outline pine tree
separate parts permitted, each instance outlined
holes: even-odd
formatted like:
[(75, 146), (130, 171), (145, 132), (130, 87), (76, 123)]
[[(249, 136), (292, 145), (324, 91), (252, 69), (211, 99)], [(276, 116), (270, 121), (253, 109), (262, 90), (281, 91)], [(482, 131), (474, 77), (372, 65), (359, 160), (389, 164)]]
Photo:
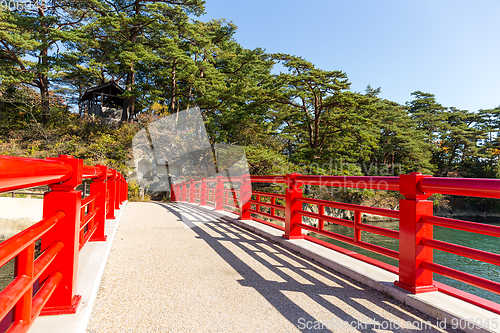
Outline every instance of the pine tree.
[(77, 38), (76, 29), (88, 19), (87, 7), (88, 3), (84, 1), (78, 2), (63, 0), (55, 0), (48, 2), (40, 2), (38, 7), (21, 8), (20, 10), (0, 12), (0, 82), (2, 87), (6, 88), (21, 84), (32, 86), (39, 90), (41, 98), (42, 120), (44, 124), (50, 120), (50, 87), (55, 77), (57, 78), (63, 65), (61, 54), (61, 49), (64, 43)]

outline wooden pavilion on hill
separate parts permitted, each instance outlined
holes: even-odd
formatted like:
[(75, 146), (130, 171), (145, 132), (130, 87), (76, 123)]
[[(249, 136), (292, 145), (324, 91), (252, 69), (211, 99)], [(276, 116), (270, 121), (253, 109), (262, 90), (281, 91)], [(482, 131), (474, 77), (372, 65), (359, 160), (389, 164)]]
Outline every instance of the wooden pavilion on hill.
[(124, 93), (126, 91), (112, 80), (99, 86), (88, 89), (81, 98), (81, 109), (84, 114), (99, 116), (108, 121), (112, 122), (116, 122), (121, 120), (124, 107), (124, 100), (117, 95)]

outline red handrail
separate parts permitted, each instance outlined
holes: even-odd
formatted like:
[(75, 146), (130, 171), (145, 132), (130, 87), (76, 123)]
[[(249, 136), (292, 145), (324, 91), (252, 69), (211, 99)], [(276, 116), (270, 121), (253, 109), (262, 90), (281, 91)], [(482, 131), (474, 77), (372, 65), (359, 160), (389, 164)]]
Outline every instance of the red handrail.
[(59, 212), (54, 215), (39, 222), (5, 241), (0, 244), (0, 266), (2, 266), (13, 258), (18, 256), (16, 277), (0, 294), (0, 318), (4, 318), (11, 309), (16, 306), (16, 313), (30, 312), (25, 309), (31, 309), (31, 297), (33, 285), (64, 246), (61, 242), (55, 242), (34, 262), (34, 242), (41, 237), (56, 225), (56, 223), (65, 217), (64, 212)]
[[(25, 332), (40, 314), (63, 314), (76, 312), (81, 297), (75, 294), (76, 270), (79, 252), (74, 250), (80, 248), (88, 241), (101, 241), (106, 239), (104, 232), (106, 212), (114, 212), (127, 198), (127, 182), (121, 174), (104, 166), (86, 166), (78, 159), (64, 155), (44, 160), (0, 155), (0, 192), (42, 185), (48, 185), (51, 191), (44, 193), (44, 219), (0, 244), (0, 267), (16, 257), (16, 277), (0, 294), (0, 321), (15, 307), (14, 314), (9, 332)], [(85, 177), (93, 180), (90, 189), (90, 196), (82, 199), (81, 192), (75, 191)], [(35, 242), (41, 238), (42, 254), (34, 260)], [(34, 296), (34, 284), (37, 280), (44, 281)], [(74, 242), (80, 238), (79, 248)]]
[(256, 175), (251, 175), (250, 178), (251, 182), (255, 182), (274, 183), (286, 183), (286, 177), (280, 175), (264, 176)]
[(90, 179), (101, 177), (103, 173), (99, 167), (91, 166), (84, 165), (83, 167), (82, 178), (92, 178)]
[(61, 161), (26, 158), (20, 157), (4, 156), (0, 155), (0, 192), (6, 192), (14, 190), (51, 184), (64, 181), (70, 178), (72, 170), (71, 166)]
[(59, 212), (54, 215), (39, 222), (26, 229), (12, 237), (0, 243), (0, 265), (1, 267), (38, 239), (55, 225), (59, 221), (66, 215), (62, 212)]
[[(95, 202), (98, 197), (101, 193), (96, 193), (84, 199), (81, 204), (80, 220), (79, 233), (79, 249), (83, 248), (83, 247), (96, 231), (99, 225), (99, 222), (96, 223), (95, 218), (102, 207), (98, 206), (96, 208)], [(84, 229), (87, 227), (87, 230)]]
[(305, 175), (296, 175), (295, 181), (302, 184), (309, 185), (330, 186), (335, 187), (354, 188), (369, 189), (399, 191), (399, 177), (382, 177), (360, 176), (327, 176)]
[(422, 216), (422, 222), (437, 226), (452, 228), (452, 229), (471, 232), (491, 236), (500, 237), (500, 226), (495, 226), (479, 223), (460, 220), (448, 218), (432, 216)]
[(485, 179), (463, 178), (451, 178), (427, 177), (419, 181), (418, 187), (423, 192), (447, 194), (451, 195), (470, 196), (486, 198), (493, 198), (500, 199), (500, 179)]
[[(500, 266), (500, 255), (433, 239), (432, 232), (433, 225), (491, 236), (500, 237), (500, 227), (471, 222), (432, 216), (432, 202), (425, 199), (434, 193), (492, 198), (500, 198), (500, 180), (491, 179), (436, 178), (416, 173), (397, 177), (333, 176), (299, 175), (243, 176), (232, 179), (223, 177), (202, 180), (202, 185), (214, 181), (217, 186), (200, 194), (202, 206), (212, 199), (217, 210), (226, 210), (225, 205), (232, 206), (227, 200), (235, 200), (232, 207), (239, 210), (240, 219), (251, 219), (285, 231), (283, 236), (289, 239), (303, 238), (342, 252), (400, 275), (395, 285), (415, 293), (434, 291), (438, 289), (462, 299), (468, 299), (465, 292), (455, 292), (453, 288), (433, 282), (432, 272), (500, 294), (500, 283), (489, 280), (450, 268), (433, 262), (432, 249), (443, 251)], [(394, 210), (343, 203), (304, 197), (300, 188), (304, 185), (323, 186), (398, 191), (406, 198), (400, 200), (400, 210)], [(337, 247), (303, 234), (303, 229), (398, 260), (399, 268), (378, 261)], [(399, 219), (399, 231), (366, 224), (361, 221), (361, 214), (369, 214)], [(399, 240), (399, 252), (366, 242), (361, 239), (361, 231), (367, 232)], [(252, 191), (251, 183), (286, 184), (285, 194)], [(354, 237), (349, 237), (323, 229), (326, 221), (354, 229)], [(324, 214), (325, 207), (354, 211), (354, 221), (338, 218)], [(187, 189), (185, 185), (172, 185), (173, 201), (188, 201), (182, 191)], [(477, 296), (471, 296), (475, 305), (483, 306), (496, 313), (500, 313), (500, 305), (492, 306), (492, 302), (481, 302)], [(224, 183), (230, 181), (241, 184), (239, 191), (223, 188)], [(317, 227), (302, 222), (303, 216), (318, 220)], [(318, 212), (304, 210), (304, 204), (318, 206)], [(276, 200), (281, 200), (285, 205), (276, 204)], [(275, 221), (285, 225), (283, 226), (269, 221)], [(265, 197), (270, 198), (265, 202), (261, 199)], [(262, 206), (268, 211), (261, 211)]]
[(362, 210), (363, 213), (393, 218), (399, 218), (399, 211), (395, 210), (386, 209), (373, 207), (362, 206), (353, 204), (343, 203), (326, 200), (317, 199), (301, 197), (299, 200), (304, 203), (308, 203), (318, 205), (328, 206), (334, 208), (353, 211), (358, 210)]

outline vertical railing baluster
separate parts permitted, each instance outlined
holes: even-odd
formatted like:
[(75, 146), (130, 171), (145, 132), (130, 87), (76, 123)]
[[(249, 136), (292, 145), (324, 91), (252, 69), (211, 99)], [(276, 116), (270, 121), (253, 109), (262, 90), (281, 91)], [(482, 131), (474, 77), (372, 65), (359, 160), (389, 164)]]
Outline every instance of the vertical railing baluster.
[(182, 196), (181, 201), (184, 202), (186, 201), (187, 185), (185, 181), (183, 181), (181, 187), (182, 185)]
[(408, 175), (400, 175), (399, 180), (400, 192), (406, 199), (400, 199), (399, 248), (399, 280), (394, 284), (413, 293), (419, 293), (437, 291), (437, 287), (433, 283), (433, 273), (420, 267), (423, 261), (433, 262), (433, 252), (432, 248), (423, 246), (421, 242), (423, 238), (433, 238), (433, 229), (432, 225), (424, 223), (421, 216), (433, 214), (433, 202), (426, 200), (432, 193), (422, 193), (418, 186), (418, 182), (425, 177), (430, 177), (417, 173), (412, 173)]
[(116, 191), (116, 209), (120, 209), (119, 208), (121, 204), (121, 202), (122, 186), (121, 188), (122, 182), (122, 175), (119, 173), (118, 173), (116, 181), (117, 188)]
[[(232, 195), (233, 204), (236, 209), (238, 214), (239, 214), (239, 207), (240, 209), (239, 201), (236, 190), (234, 186), (234, 183), (230, 183), (230, 188)], [(240, 187), (242, 183), (242, 177), (240, 177)], [(236, 179), (235, 181), (237, 181)]]
[(302, 216), (297, 212), (302, 209), (302, 203), (298, 199), (302, 197), (302, 190), (301, 188), (302, 184), (298, 184), (295, 179), (298, 174), (286, 174), (286, 193), (285, 216), (285, 233), (282, 237), (289, 239), (301, 239), (305, 237), (302, 234), (302, 228), (296, 224), (302, 222)]
[(63, 155), (55, 160), (62, 161), (71, 165), (72, 171), (71, 178), (59, 184), (55, 184), (49, 185), (51, 191), (44, 194), (43, 210), (43, 217), (48, 218), (60, 211), (64, 212), (65, 217), (46, 233), (42, 237), (41, 251), (44, 251), (55, 242), (61, 242), (64, 246), (61, 251), (54, 259), (40, 277), (40, 281), (44, 281), (47, 278), (54, 272), (61, 272), (62, 278), (57, 287), (43, 309), (41, 314), (66, 314), (75, 313), (82, 296), (76, 295), (79, 242), (81, 199), (81, 192), (75, 190), (82, 182), (82, 176), (83, 164), (81, 159), (76, 159), (71, 156), (67, 156)]
[(109, 210), (106, 217), (108, 219), (114, 219), (115, 217), (115, 212), (116, 190), (116, 182), (115, 180), (117, 175), (116, 174), (116, 170), (110, 169), (110, 170), (112, 174), (107, 180), (107, 187), (109, 190), (109, 199), (108, 206)]
[(196, 182), (192, 179), (191, 178), (190, 184), (189, 199), (189, 203), (194, 203), (196, 191)]
[(121, 175), (115, 170), (113, 171), (116, 173), (115, 182), (115, 189), (114, 206), (115, 210), (118, 210), (120, 208), (119, 195), (119, 182), (120, 182), (119, 178)]
[[(15, 272), (16, 276), (27, 276), (31, 280), (34, 274), (34, 263), (35, 243), (32, 243), (25, 249), (18, 254), (15, 260)], [(16, 304), (14, 314), (14, 322), (19, 321), (23, 321), (27, 323), (30, 323), (32, 319), (32, 304), (33, 286), (31, 285), (28, 289), (22, 296)]]
[(249, 220), (251, 219), (251, 215), (249, 209), (251, 209), (251, 204), (250, 202), (252, 194), (252, 190), (251, 179), (249, 175), (244, 175), (243, 177), (242, 175), (242, 180), (240, 190), (240, 215), (239, 219), (242, 220)]
[(170, 186), (170, 200), (171, 202), (175, 202), (176, 200), (175, 193), (176, 189), (176, 185), (175, 185), (171, 183)]
[(359, 229), (359, 225), (361, 222), (361, 212), (357, 210), (355, 210), (354, 213), (354, 242), (357, 242), (361, 241), (361, 230)]
[(94, 218), (94, 221), (96, 225), (96, 229), (94, 233), (90, 239), (90, 241), (104, 241), (108, 238), (105, 234), (106, 212), (106, 204), (107, 182), (106, 183), (107, 175), (107, 167), (102, 165), (97, 165), (101, 172), (101, 176), (93, 180), (92, 184), (90, 186), (90, 195), (97, 195), (94, 201), (95, 204), (96, 214)]
[[(324, 220), (321, 218), (319, 218), (318, 221), (318, 230), (324, 230)], [(324, 206), (322, 205), (318, 205), (318, 213), (320, 217), (324, 215)]]
[(223, 210), (223, 199), (224, 187), (224, 183), (221, 176), (217, 176), (216, 180), (215, 199), (215, 210)]
[[(276, 199), (275, 197), (271, 197), (271, 204), (274, 206), (276, 203)], [(271, 216), (275, 216), (275, 208), (271, 208), (270, 212)]]
[(206, 206), (207, 192), (207, 183), (204, 178), (201, 179), (200, 188), (200, 206)]

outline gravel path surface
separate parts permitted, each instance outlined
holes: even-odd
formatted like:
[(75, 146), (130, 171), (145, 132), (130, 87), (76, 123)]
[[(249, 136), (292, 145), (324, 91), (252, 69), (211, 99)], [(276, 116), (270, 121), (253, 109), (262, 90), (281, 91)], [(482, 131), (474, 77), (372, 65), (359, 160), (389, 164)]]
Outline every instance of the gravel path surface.
[(268, 240), (222, 220), (214, 220), (209, 214), (186, 204), (128, 203), (126, 207), (110, 253), (96, 302), (87, 331), (91, 333), (130, 332), (422, 332), (452, 332), (451, 328), (443, 330), (435, 326), (436, 320), (408, 307), (397, 301), (296, 254)]

